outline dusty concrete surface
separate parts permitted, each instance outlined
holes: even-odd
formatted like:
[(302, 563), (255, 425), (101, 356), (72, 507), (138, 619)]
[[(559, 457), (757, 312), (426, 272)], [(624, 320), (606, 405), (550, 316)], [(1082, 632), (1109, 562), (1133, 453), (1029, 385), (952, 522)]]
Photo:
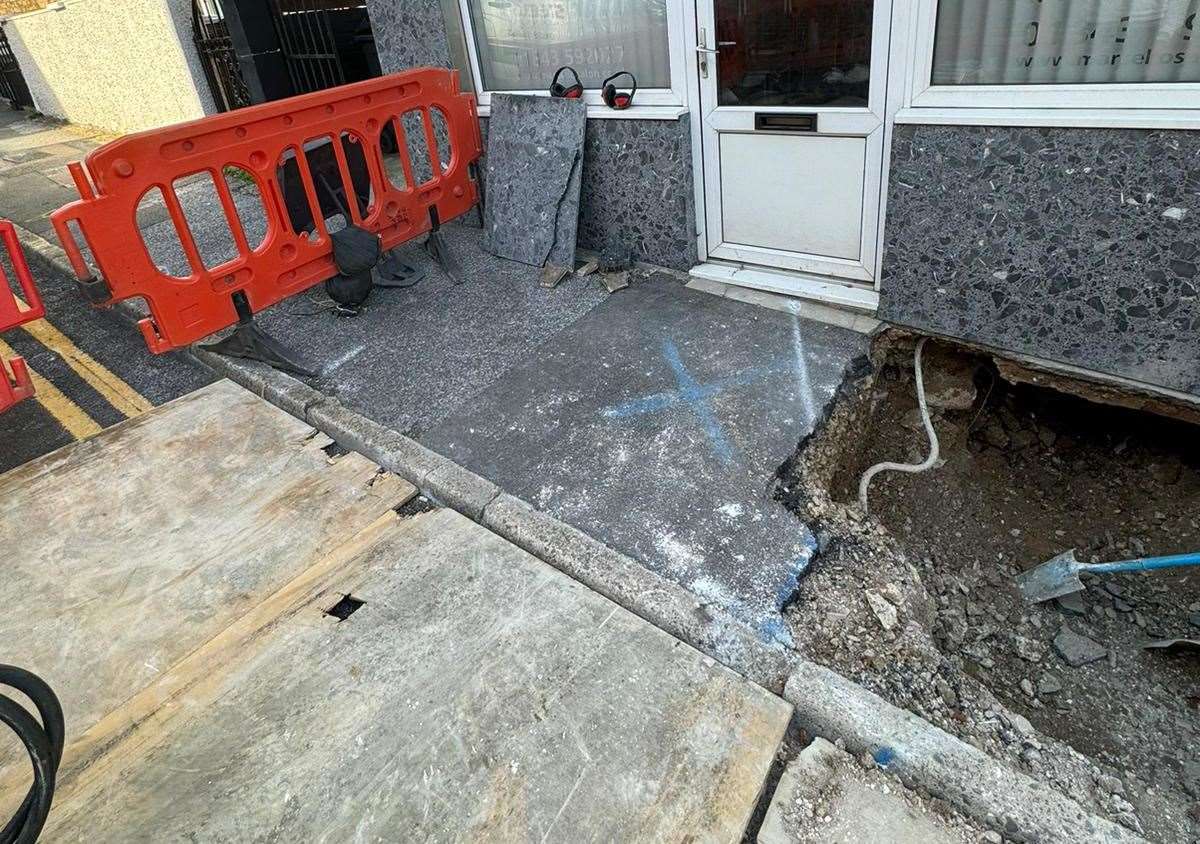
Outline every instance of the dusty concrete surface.
[[(884, 366), (878, 379), (851, 390), (822, 434), (807, 443), (787, 473), (792, 505), (834, 537), (803, 583), (793, 616), (803, 652), (1098, 813), (1158, 841), (1191, 842), (1199, 829), (1196, 657), (1142, 651), (1141, 644), (1151, 637), (1187, 635), (1200, 602), (1197, 576), (1186, 571), (1098, 579), (1073, 599), (1031, 607), (1022, 603), (1012, 581), (1023, 570), (1073, 545), (1083, 558), (1112, 559), (1195, 548), (1200, 487), (1190, 426), (1005, 384), (984, 364), (930, 346), (926, 384), (942, 444), (942, 463), (923, 475), (884, 474), (871, 487), (873, 519), (864, 521), (851, 504), (860, 471), (879, 459), (920, 460), (926, 447), (916, 416), (909, 349)], [(1082, 648), (1102, 654), (1099, 660), (1076, 659)]]
[(332, 461), (322, 447), (331, 441), (304, 424), (226, 380), (0, 476), (0, 544), (5, 554), (5, 576), (0, 579), (0, 600), (7, 609), (0, 621), (0, 662), (21, 666), (45, 678), (63, 701), (68, 736), (74, 742), (110, 712), (240, 615), (304, 571), (341, 542), (414, 494), (412, 486), (353, 453)]
[(923, 801), (897, 780), (882, 773), (869, 755), (862, 764), (827, 740), (817, 737), (790, 762), (782, 775), (757, 838), (758, 844), (923, 844), (971, 844), (982, 839), (983, 830), (942, 803)]
[(451, 510), (402, 515), (385, 536), (344, 565), (326, 598), (347, 592), (365, 603), (341, 623), (322, 613), (322, 601), (300, 607), (239, 647), (226, 664), (112, 746), (92, 774), (62, 796), (47, 831), (47, 840), (238, 841), (254, 836), (284, 840), (737, 840), (750, 815), (791, 712), (787, 705)]
[(539, 349), (450, 419), (423, 435), (421, 441), (521, 498), (689, 588), (701, 601), (721, 606), (757, 630), (764, 640), (785, 643), (791, 641), (779, 618), (818, 543), (813, 533), (775, 501), (771, 491), (777, 467), (817, 422), (849, 365), (866, 350), (865, 335), (689, 290), (666, 276), (654, 276), (618, 293)]
[[(427, 255), (420, 240), (396, 250), (402, 261), (425, 275), (414, 288), (374, 290), (361, 314), (351, 317), (338, 312), (320, 284), (269, 309), (258, 318), (262, 328), (298, 352), (321, 374), (314, 386), (383, 425), (414, 436), (469, 406), (477, 395), (510, 369), (532, 358), (535, 349), (608, 297), (597, 277), (569, 277), (552, 291), (538, 286), (540, 269), (497, 258), (482, 250), (480, 230), (464, 223), (443, 227), (444, 238), (463, 269), (464, 283), (456, 286)], [(195, 238), (213, 252), (214, 260), (227, 252), (232, 243), (219, 209), (200, 186), (180, 196)], [(144, 237), (159, 266), (181, 273), (187, 265), (169, 222), (156, 222), (145, 229)], [(244, 223), (263, 219), (255, 195), (242, 187), (236, 194)], [(474, 223), (474, 212), (464, 222)]]

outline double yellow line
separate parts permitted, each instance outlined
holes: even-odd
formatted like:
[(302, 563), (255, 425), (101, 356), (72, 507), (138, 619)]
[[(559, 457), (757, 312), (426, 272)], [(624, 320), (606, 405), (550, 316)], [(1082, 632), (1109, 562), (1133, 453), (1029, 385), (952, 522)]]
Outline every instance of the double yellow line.
[[(21, 328), (41, 345), (54, 352), (82, 379), (124, 416), (131, 418), (152, 409), (153, 404), (103, 365), (78, 347), (64, 334), (47, 320), (43, 318), (24, 324)], [(59, 388), (29, 367), (30, 376), (35, 388), (35, 399), (77, 440), (97, 433), (103, 428), (75, 402), (63, 393)], [(15, 351), (0, 339), (0, 356), (6, 359), (16, 356)], [(18, 308), (26, 309), (28, 305), (17, 296)]]

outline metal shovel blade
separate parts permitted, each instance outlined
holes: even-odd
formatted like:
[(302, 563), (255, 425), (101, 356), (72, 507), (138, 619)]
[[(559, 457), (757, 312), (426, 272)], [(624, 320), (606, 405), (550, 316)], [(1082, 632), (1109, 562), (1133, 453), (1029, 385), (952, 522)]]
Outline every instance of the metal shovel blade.
[(1027, 603), (1039, 603), (1080, 591), (1085, 588), (1078, 574), (1085, 565), (1076, 561), (1073, 548), (1052, 558), (1046, 562), (1018, 576), (1015, 581)]

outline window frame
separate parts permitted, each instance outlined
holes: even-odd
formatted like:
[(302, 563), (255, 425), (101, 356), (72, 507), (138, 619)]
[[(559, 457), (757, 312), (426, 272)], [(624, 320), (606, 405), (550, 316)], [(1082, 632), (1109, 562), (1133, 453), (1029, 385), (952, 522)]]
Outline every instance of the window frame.
[[(684, 11), (684, 0), (667, 0), (667, 40), (670, 80), (670, 88), (638, 88), (633, 106), (624, 110), (611, 109), (602, 102), (600, 89), (585, 90), (583, 100), (588, 104), (588, 118), (641, 119), (677, 119), (688, 112), (686, 60), (688, 56), (685, 40), (686, 22)], [(485, 88), (469, 0), (450, 0), (456, 4), (464, 38), (470, 74), (473, 80), (480, 116), (489, 116), (492, 93), (548, 96), (549, 78), (544, 89), (534, 90), (494, 91)], [(614, 73), (621, 68), (613, 68)]]
[(1053, 125), (1056, 116), (1068, 125), (1135, 125), (1139, 115), (1149, 118), (1150, 124), (1177, 123), (1191, 129), (1200, 127), (1200, 82), (1148, 83), (1116, 83), (981, 85), (932, 85), (933, 54), (939, 0), (913, 0), (913, 20), (907, 94), (905, 98), (905, 118), (914, 117), (908, 111), (964, 110), (977, 114), (993, 109), (1037, 120), (1039, 125)]

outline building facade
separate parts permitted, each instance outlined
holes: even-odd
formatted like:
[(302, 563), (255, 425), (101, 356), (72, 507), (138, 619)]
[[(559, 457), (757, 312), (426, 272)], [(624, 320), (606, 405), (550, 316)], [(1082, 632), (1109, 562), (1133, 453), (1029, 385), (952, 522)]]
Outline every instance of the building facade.
[[(878, 315), (889, 322), (1180, 401), (1200, 400), (1200, 307), (1197, 297), (1200, 240), (1200, 47), (1195, 46), (1196, 0), (583, 0), (360, 0), (324, 6), (367, 8), (379, 67), (386, 72), (424, 65), (458, 67), (478, 99), (485, 130), (493, 92), (545, 93), (558, 66), (578, 71), (589, 107), (579, 229), (580, 245), (595, 249), (621, 241), (640, 259), (722, 282), (778, 292)], [(625, 69), (639, 85), (631, 109), (613, 110), (602, 101), (601, 81)], [(287, 45), (270, 45), (279, 24), (258, 27), (265, 41), (237, 57), (250, 72)], [(250, 28), (257, 8), (280, 0), (220, 0)], [(190, 13), (179, 0), (135, 0), (168, 9), (177, 27)], [(111, 0), (65, 0), (94, 6)]]
[[(711, 278), (873, 312), (887, 321), (1104, 379), (1125, 381), (1184, 400), (1200, 398), (1200, 308), (1196, 292), (1200, 242), (1200, 48), (1194, 45), (1198, 0), (997, 0), (549, 0), (496, 3), (479, 0), (369, 0), (383, 65), (391, 70), (422, 63), (456, 64), (473, 83), (485, 116), (493, 91), (543, 92), (558, 65), (572, 65), (582, 77), (590, 107), (580, 242), (593, 248), (619, 237), (647, 260)], [(633, 109), (615, 112), (600, 101), (599, 82), (622, 68), (634, 72), (640, 82)]]

